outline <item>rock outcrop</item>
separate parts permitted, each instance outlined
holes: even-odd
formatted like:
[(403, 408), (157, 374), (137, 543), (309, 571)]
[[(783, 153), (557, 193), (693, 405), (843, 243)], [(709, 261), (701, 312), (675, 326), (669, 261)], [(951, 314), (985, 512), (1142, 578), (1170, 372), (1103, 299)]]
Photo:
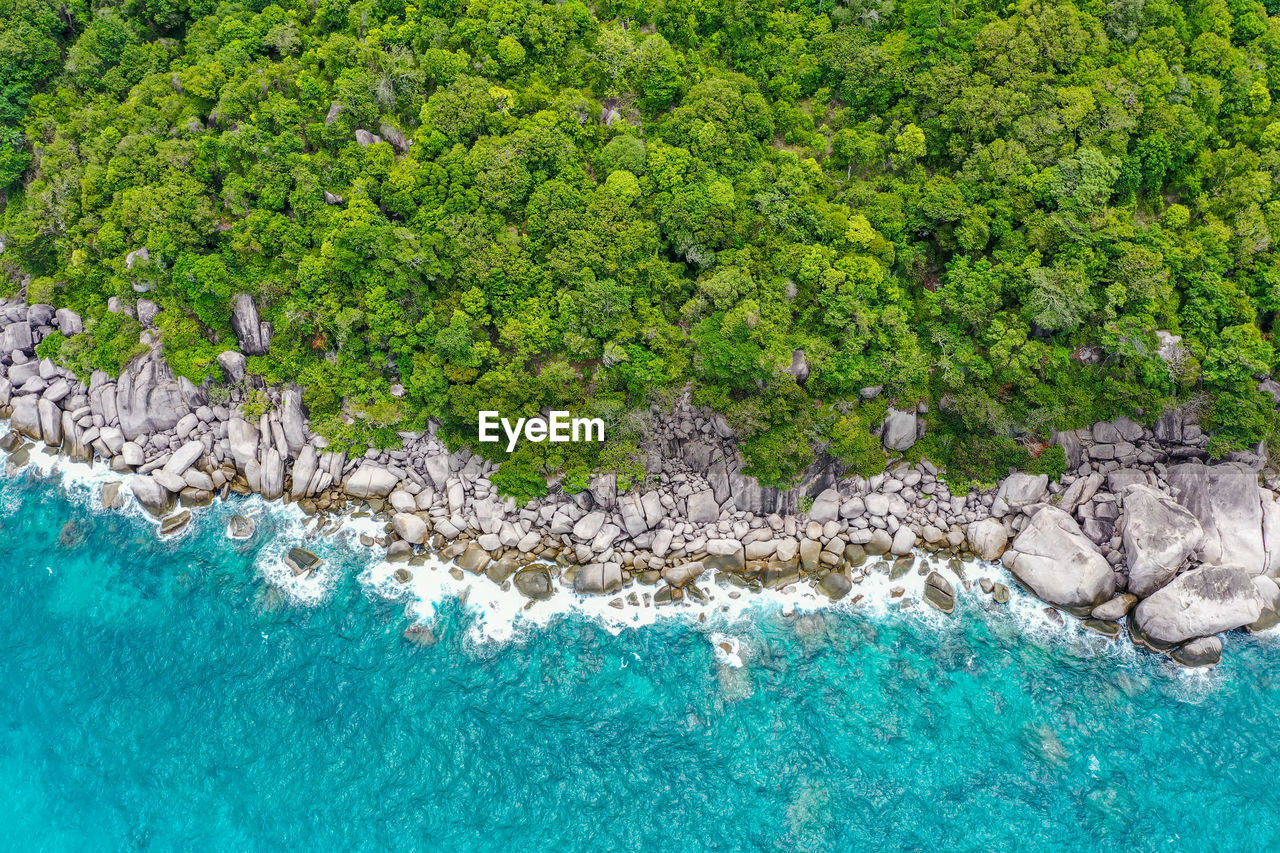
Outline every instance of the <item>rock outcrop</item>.
[(1262, 533), (1262, 511), (1256, 471), (1242, 463), (1228, 462), (1212, 466), (1192, 463), (1172, 466), (1168, 471), (1168, 480), (1176, 501), (1194, 516), (1203, 530), (1203, 537), (1197, 556), (1199, 561), (1208, 564), (1240, 566), (1253, 574), (1263, 573), (1267, 562)]

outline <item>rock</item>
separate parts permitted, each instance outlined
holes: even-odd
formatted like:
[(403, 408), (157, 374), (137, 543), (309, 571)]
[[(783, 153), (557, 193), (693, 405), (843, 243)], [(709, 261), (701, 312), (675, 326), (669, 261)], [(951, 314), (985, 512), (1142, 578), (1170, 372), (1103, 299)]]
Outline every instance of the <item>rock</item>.
[(259, 471), (259, 487), (261, 495), (268, 500), (278, 499), (283, 494), (284, 474), (284, 462), (277, 448), (273, 446), (264, 454)]
[(163, 467), (165, 471), (180, 477), (186, 473), (204, 453), (204, 445), (198, 441), (189, 441), (177, 450)]
[(704, 562), (699, 561), (664, 567), (660, 575), (671, 587), (680, 588), (697, 579), (705, 570)]
[(1117, 622), (1093, 618), (1087, 618), (1081, 621), (1082, 627), (1092, 632), (1096, 633), (1109, 639), (1116, 639), (1119, 635), (1121, 630), (1120, 626)]
[(831, 571), (826, 574), (818, 584), (819, 590), (832, 600), (839, 600), (845, 597), (850, 591), (852, 587), (851, 581), (840, 571)]
[(926, 582), (923, 592), (923, 597), (926, 602), (941, 612), (948, 614), (954, 613), (955, 607), (955, 599), (953, 586), (941, 575), (935, 571), (926, 578)]
[(13, 399), (10, 421), (11, 428), (24, 436), (38, 441), (43, 439), (40, 424), (40, 415), (38, 409), (38, 398), (32, 394)]
[(1262, 512), (1256, 472), (1242, 463), (1228, 462), (1210, 466), (1192, 463), (1174, 465), (1168, 469), (1167, 478), (1177, 502), (1195, 517), (1204, 531), (1197, 557), (1201, 563), (1242, 566), (1253, 574), (1260, 574), (1267, 564), (1262, 534)]
[(1202, 528), (1193, 514), (1168, 496), (1148, 486), (1133, 485), (1124, 494), (1123, 541), (1129, 574), (1128, 590), (1138, 596), (1145, 598), (1177, 575), (1200, 546), (1203, 536)]
[(365, 129), (355, 129), (355, 140), (361, 147), (368, 147), (379, 143), (383, 141), (381, 137)]
[(499, 585), (503, 584), (509, 577), (516, 572), (519, 567), (517, 560), (511, 556), (505, 556), (490, 563), (485, 572), (487, 578), (492, 582)]
[(65, 308), (59, 308), (55, 313), (55, 320), (56, 324), (63, 335), (68, 337), (80, 334), (83, 330), (83, 325), (82, 318), (77, 313)]
[(433, 647), (437, 643), (437, 639), (433, 631), (428, 625), (421, 623), (415, 623), (405, 628), (401, 636), (408, 642), (416, 646), (427, 648)]
[(38, 401), (37, 408), (43, 441), (51, 447), (60, 447), (63, 441), (62, 418), (61, 409), (53, 401), (43, 398)]
[(1222, 641), (1218, 636), (1195, 639), (1171, 651), (1168, 656), (1178, 664), (1189, 668), (1208, 667), (1216, 665), (1221, 662)]
[(473, 574), (480, 574), (491, 560), (487, 551), (475, 542), (469, 544), (457, 560), (457, 565), (462, 569)]
[(232, 516), (229, 522), (227, 535), (231, 538), (241, 540), (249, 539), (253, 536), (256, 529), (256, 524), (251, 518), (238, 514)]
[(229, 447), (237, 468), (244, 471), (250, 463), (256, 461), (259, 441), (259, 432), (257, 428), (240, 417), (236, 416), (230, 419), (227, 426)]
[(1019, 509), (1036, 503), (1042, 500), (1046, 492), (1048, 480), (1047, 474), (1033, 475), (1017, 472), (1008, 476), (1000, 485), (997, 494), (1011, 509)]
[(231, 325), (240, 343), (240, 350), (246, 355), (261, 355), (267, 352), (270, 344), (271, 334), (271, 325), (261, 322), (254, 299), (248, 293), (238, 293), (233, 298)]
[(1091, 616), (1096, 619), (1108, 621), (1117, 621), (1127, 615), (1137, 601), (1137, 596), (1128, 593), (1117, 595), (1092, 609)]
[(121, 445), (120, 456), (124, 464), (135, 468), (142, 465), (145, 459), (142, 448), (135, 442), (131, 441), (126, 441)]
[(302, 389), (294, 383), (289, 383), (282, 390), (281, 395), (280, 420), (290, 457), (297, 458), (306, 443), (306, 422), (302, 400)]
[(184, 510), (164, 518), (161, 522), (160, 531), (161, 535), (170, 535), (179, 531), (186, 527), (192, 518), (190, 510)]
[(691, 495), (687, 500), (687, 519), (696, 524), (703, 524), (717, 521), (720, 516), (720, 509), (711, 490), (704, 490)]
[(401, 539), (416, 545), (420, 545), (425, 543), (430, 532), (428, 525), (422, 518), (416, 515), (404, 512), (397, 512), (392, 519), (393, 528)]
[(917, 540), (916, 534), (906, 525), (904, 524), (898, 528), (893, 537), (890, 549), (890, 553), (899, 556), (904, 556), (911, 553), (916, 544)]
[(552, 596), (554, 589), (551, 577), (546, 568), (539, 566), (533, 566), (518, 571), (513, 578), (513, 584), (520, 593), (526, 597), (535, 600), (547, 600)]
[(132, 270), (137, 263), (148, 261), (150, 257), (148, 248), (144, 246), (131, 251), (126, 255), (125, 262), (126, 269)]
[(1005, 604), (1009, 602), (1010, 598), (1010, 590), (1006, 585), (997, 582), (993, 584), (992, 598), (998, 604)]
[(343, 490), (352, 497), (362, 498), (385, 497), (395, 488), (399, 480), (397, 476), (383, 467), (370, 462), (365, 462), (343, 482)]
[(1264, 602), (1249, 569), (1241, 566), (1219, 565), (1205, 565), (1183, 573), (1139, 603), (1133, 612), (1133, 618), (1142, 633), (1161, 643), (1176, 644), (1248, 625), (1260, 618)]
[(1008, 534), (1003, 524), (996, 519), (985, 519), (968, 524), (966, 535), (971, 549), (981, 560), (992, 561), (999, 559), (1008, 544)]
[(130, 488), (140, 505), (156, 518), (162, 517), (168, 510), (172, 500), (170, 492), (154, 478), (149, 476), (140, 476), (133, 478), (130, 482)]
[(809, 377), (810, 373), (810, 366), (805, 353), (803, 349), (797, 349), (792, 352), (791, 365), (784, 370), (793, 376), (799, 385), (804, 385)]
[(607, 516), (604, 512), (595, 511), (585, 515), (575, 523), (571, 534), (576, 538), (583, 541), (593, 540), (604, 526)]
[(322, 566), (323, 562), (314, 552), (298, 547), (293, 547), (288, 552), (283, 561), (295, 576), (303, 574), (312, 574)]
[(1114, 596), (1116, 582), (1114, 572), (1097, 548), (1086, 538), (1073, 518), (1055, 507), (1046, 506), (1038, 511), (1015, 539), (1012, 547), (1017, 553), (1010, 570), (1032, 592), (1043, 600), (1056, 606), (1077, 611), (1089, 610)]
[(799, 556), (801, 568), (807, 572), (811, 572), (817, 567), (822, 551), (822, 544), (817, 540), (805, 538), (799, 543)]
[(158, 469), (151, 472), (150, 476), (168, 491), (174, 494), (181, 492), (186, 486), (184, 479), (163, 469)]
[(191, 408), (179, 382), (163, 359), (147, 356), (132, 362), (121, 374), (116, 384), (116, 409), (120, 428), (126, 439), (135, 440), (172, 429)]
[(823, 524), (835, 520), (839, 517), (841, 506), (841, 499), (839, 493), (834, 489), (826, 489), (814, 501), (808, 513), (810, 520)]
[(104, 509), (116, 509), (123, 506), (123, 495), (121, 491), (122, 481), (109, 481), (101, 485), (100, 490), (100, 501)]
[(887, 531), (880, 529), (875, 529), (872, 533), (870, 538), (863, 546), (867, 554), (873, 556), (881, 556), (889, 553), (893, 543), (893, 539)]
[(398, 153), (402, 154), (407, 152), (410, 146), (410, 142), (403, 132), (394, 126), (384, 122), (380, 124), (379, 131), (382, 137), (394, 147)]
[(620, 567), (613, 563), (593, 563), (580, 567), (574, 581), (575, 591), (581, 594), (608, 594), (616, 591), (622, 587), (622, 579)]
[(885, 447), (891, 450), (902, 451), (910, 449), (917, 440), (917, 416), (914, 411), (904, 412), (890, 407), (883, 423), (882, 440)]
[(243, 381), (246, 373), (247, 358), (240, 352), (235, 350), (227, 350), (222, 352), (217, 356), (217, 360), (227, 378), (230, 382), (237, 383)]

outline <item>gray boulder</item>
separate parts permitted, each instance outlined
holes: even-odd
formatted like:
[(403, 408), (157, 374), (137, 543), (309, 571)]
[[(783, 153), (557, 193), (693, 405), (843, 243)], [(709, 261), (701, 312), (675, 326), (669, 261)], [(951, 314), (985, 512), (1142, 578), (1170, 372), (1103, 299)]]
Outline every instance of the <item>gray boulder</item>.
[(259, 439), (259, 430), (241, 417), (232, 417), (228, 424), (228, 439), (233, 459), (240, 470), (244, 470), (252, 462), (256, 461)]
[(1090, 609), (1111, 598), (1115, 592), (1116, 581), (1114, 573), (1104, 557), (1082, 532), (1073, 518), (1055, 507), (1042, 507), (1015, 539), (1012, 547), (1017, 553), (1010, 568), (1013, 573), (1031, 592), (1050, 604), (1077, 612)]
[(42, 436), (38, 406), (39, 397), (32, 395), (25, 395), (14, 399), (12, 403), (12, 412), (10, 418), (10, 424), (12, 429), (31, 439), (41, 440)]
[(1182, 570), (1199, 547), (1203, 537), (1202, 528), (1194, 516), (1169, 496), (1147, 486), (1134, 485), (1125, 492), (1122, 538), (1129, 572), (1128, 590), (1139, 597), (1147, 597), (1171, 580)]
[(204, 454), (204, 445), (198, 441), (189, 441), (177, 450), (164, 465), (164, 470), (179, 476), (184, 475), (187, 471)]
[(267, 352), (270, 342), (272, 330), (270, 325), (261, 321), (255, 302), (249, 294), (239, 293), (234, 296), (232, 316), (232, 327), (240, 343), (241, 351), (247, 355), (261, 355)]
[(1020, 472), (1016, 472), (1008, 476), (1001, 484), (997, 492), (997, 497), (1003, 499), (1007, 506), (1013, 509), (1019, 509), (1036, 503), (1042, 500), (1047, 489), (1048, 479), (1047, 474), (1033, 475)]
[(1242, 463), (1228, 462), (1211, 466), (1191, 463), (1176, 465), (1168, 469), (1167, 478), (1177, 502), (1195, 517), (1204, 532), (1198, 553), (1198, 561), (1209, 564), (1241, 566), (1254, 574), (1262, 573), (1267, 563), (1262, 532), (1262, 512), (1257, 472)]
[(171, 502), (171, 496), (168, 490), (154, 478), (149, 476), (133, 477), (130, 483), (130, 488), (140, 505), (155, 517), (161, 517), (167, 512)]
[(818, 495), (808, 513), (809, 519), (822, 525), (835, 520), (839, 517), (841, 499), (836, 489), (827, 489)]
[(396, 475), (384, 468), (373, 463), (365, 462), (344, 481), (343, 488), (349, 495), (360, 498), (385, 497), (395, 488), (398, 482)]
[(708, 489), (689, 496), (687, 500), (687, 519), (696, 524), (710, 523), (719, 520), (720, 510), (712, 491)]
[(581, 567), (575, 577), (574, 583), (575, 591), (581, 594), (606, 594), (616, 591), (622, 587), (621, 567), (613, 563), (604, 564), (600, 563), (593, 563)]
[(883, 423), (882, 440), (885, 447), (891, 450), (904, 451), (913, 446), (917, 439), (917, 414), (913, 411), (901, 411), (890, 407)]
[(236, 383), (243, 381), (246, 371), (246, 358), (241, 352), (234, 350), (225, 350), (217, 356), (217, 360), (229, 381)]
[(967, 537), (971, 549), (980, 559), (989, 561), (998, 559), (1004, 551), (1008, 543), (1008, 533), (1003, 524), (995, 519), (984, 519), (970, 524), (967, 529)]
[(426, 522), (418, 515), (402, 512), (393, 515), (392, 524), (397, 534), (402, 539), (413, 544), (424, 544), (430, 532)]
[(1257, 620), (1263, 612), (1263, 597), (1254, 581), (1253, 572), (1246, 567), (1226, 565), (1206, 565), (1187, 571), (1139, 603), (1132, 613), (1137, 625), (1143, 634), (1162, 643), (1175, 644), (1245, 626)]

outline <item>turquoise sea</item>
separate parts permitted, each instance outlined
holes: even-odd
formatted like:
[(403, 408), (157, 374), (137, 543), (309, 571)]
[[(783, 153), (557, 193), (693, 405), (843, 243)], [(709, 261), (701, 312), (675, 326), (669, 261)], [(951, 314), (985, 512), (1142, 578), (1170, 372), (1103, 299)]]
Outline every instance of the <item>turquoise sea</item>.
[(255, 540), (233, 543), (222, 532), (233, 506), (205, 510), (184, 538), (161, 542), (142, 519), (95, 511), (85, 489), (20, 473), (0, 482), (0, 844), (12, 850), (723, 850), (1268, 850), (1280, 846), (1280, 640), (1231, 636), (1217, 671), (1191, 674), (1068, 627), (1051, 630), (968, 596), (957, 619), (943, 620), (912, 611), (871, 616), (856, 609), (786, 616), (775, 610), (719, 629), (740, 639), (741, 668), (724, 664), (706, 626), (675, 620), (613, 634), (582, 616), (567, 615), (505, 642), (476, 642), (466, 607), (454, 601), (437, 615), (434, 647), (405, 642), (405, 606), (373, 596), (357, 580), (361, 555), (337, 550), (344, 578), (322, 605), (294, 605), (268, 592), (255, 566), (259, 551), (292, 534), (282, 514), (264, 514)]

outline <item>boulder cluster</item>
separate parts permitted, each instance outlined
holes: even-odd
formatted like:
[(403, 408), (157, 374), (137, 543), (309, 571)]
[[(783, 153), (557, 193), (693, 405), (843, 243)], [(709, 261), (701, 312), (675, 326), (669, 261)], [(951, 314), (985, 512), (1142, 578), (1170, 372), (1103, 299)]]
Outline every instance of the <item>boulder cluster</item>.
[[(1124, 419), (1054, 436), (1068, 456), (1069, 472), (1060, 480), (1013, 472), (994, 489), (953, 496), (932, 463), (900, 464), (869, 478), (844, 476), (833, 459), (818, 463), (790, 490), (764, 488), (744, 472), (729, 424), (681, 399), (669, 410), (652, 409), (645, 431), (645, 477), (624, 489), (613, 474), (595, 476), (586, 491), (570, 494), (561, 489), (522, 506), (500, 496), (489, 478), (494, 465), (464, 450), (450, 453), (432, 432), (403, 434), (403, 447), (348, 458), (311, 431), (298, 386), (268, 387), (247, 371), (245, 354), (265, 351), (272, 333), (247, 294), (235, 296), (233, 325), (241, 345), (218, 356), (226, 381), (198, 386), (170, 372), (152, 324), (158, 308), (144, 299), (131, 309), (143, 323), (146, 348), (117, 378), (96, 371), (87, 383), (34, 351), (54, 329), (70, 337), (84, 330), (79, 316), (64, 309), (0, 300), (0, 410), (13, 429), (0, 445), (18, 455), (29, 452), (22, 439), (39, 440), (79, 460), (103, 459), (122, 479), (103, 486), (103, 504), (118, 507), (128, 492), (171, 533), (188, 523), (188, 508), (234, 492), (296, 502), (308, 513), (332, 512), (356, 505), (386, 518), (384, 533), (367, 541), (385, 548), (403, 583), (428, 552), (454, 562), (454, 572), (482, 574), (533, 599), (546, 599), (559, 588), (614, 597), (619, 608), (707, 598), (702, 583), (713, 576), (746, 589), (778, 588), (805, 581), (832, 599), (845, 598), (874, 571), (905, 574), (918, 550), (952, 553), (959, 559), (1000, 560), (1026, 590), (1110, 637), (1120, 634), (1122, 620), (1135, 643), (1191, 666), (1216, 662), (1223, 630), (1268, 628), (1280, 618), (1280, 514), (1274, 491), (1258, 486), (1263, 457), (1244, 453), (1227, 462), (1207, 465), (1206, 438), (1184, 412), (1169, 412), (1151, 430)], [(891, 411), (879, 434), (889, 451), (908, 449), (922, 428), (916, 412)], [(933, 572), (925, 581), (924, 601), (948, 614), (971, 588)], [(979, 589), (997, 603), (1008, 600), (1008, 589), (985, 578)]]

